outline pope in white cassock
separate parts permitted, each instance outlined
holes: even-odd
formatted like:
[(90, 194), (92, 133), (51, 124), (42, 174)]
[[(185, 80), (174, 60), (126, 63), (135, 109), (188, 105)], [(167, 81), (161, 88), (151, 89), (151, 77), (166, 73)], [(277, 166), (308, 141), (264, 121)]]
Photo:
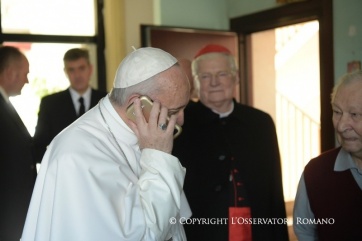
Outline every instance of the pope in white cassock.
[[(53, 139), (44, 156), (33, 194), (21, 241), (112, 241), (127, 240), (131, 241), (144, 240), (187, 240), (181, 222), (192, 215), (183, 191), (185, 171), (178, 159), (170, 154), (173, 146), (173, 132), (175, 124), (183, 125), (183, 111), (189, 99), (189, 81), (174, 57), (162, 50), (148, 47), (135, 50), (126, 57), (118, 67), (111, 93), (101, 100), (99, 104), (82, 116)], [(155, 101), (148, 122), (144, 116), (139, 98), (144, 95)], [(135, 121), (131, 121), (126, 114), (127, 107), (134, 102)], [(169, 122), (166, 116), (170, 116)]]

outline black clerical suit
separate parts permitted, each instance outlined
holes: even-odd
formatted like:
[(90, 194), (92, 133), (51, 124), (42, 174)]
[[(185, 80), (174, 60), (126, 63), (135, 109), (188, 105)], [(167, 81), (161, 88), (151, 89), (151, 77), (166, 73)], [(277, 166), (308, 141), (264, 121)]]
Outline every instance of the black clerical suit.
[(0, 94), (0, 241), (19, 241), (21, 236), (34, 185), (36, 177), (36, 167), (33, 154), (32, 138), (16, 111)]
[[(76, 120), (78, 117), (77, 111), (74, 106), (69, 89), (53, 94), (46, 96), (41, 100), (36, 129), (34, 136), (35, 151), (36, 157), (36, 161), (40, 162), (45, 152), (47, 147), (55, 136), (59, 133), (66, 127)], [(100, 99), (104, 97), (107, 93), (93, 89), (91, 91), (91, 99), (90, 108), (94, 107), (98, 103)]]
[(252, 241), (283, 241), (288, 240), (287, 227), (285, 220), (286, 215), (283, 197), (279, 151), (274, 123), (269, 115), (259, 110), (234, 102), (234, 109), (229, 116), (222, 118), (200, 102), (195, 103), (191, 102), (185, 109), (183, 131), (181, 135), (175, 139), (173, 153), (186, 169), (184, 188), (187, 197), (193, 214), (192, 218), (204, 218), (209, 221), (213, 218), (218, 218), (219, 224), (206, 223), (193, 225), (184, 224), (188, 240), (228, 241), (228, 225), (220, 222), (222, 218), (228, 218), (228, 207), (250, 207), (252, 218), (280, 218), (279, 221), (285, 223), (276, 225), (252, 225)]

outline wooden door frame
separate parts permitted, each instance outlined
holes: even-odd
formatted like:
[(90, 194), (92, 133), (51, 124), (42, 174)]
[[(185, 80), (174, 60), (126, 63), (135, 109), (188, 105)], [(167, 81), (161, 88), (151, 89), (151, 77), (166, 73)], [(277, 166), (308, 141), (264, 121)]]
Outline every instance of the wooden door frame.
[(240, 93), (242, 93), (241, 100), (248, 102), (247, 80), (251, 78), (251, 73), (248, 58), (250, 55), (250, 34), (257, 32), (308, 21), (317, 20), (319, 21), (320, 81), (320, 93), (321, 115), (321, 150), (322, 152), (335, 147), (335, 141), (334, 130), (332, 122), (332, 112), (330, 102), (330, 94), (334, 85), (334, 65), (333, 32), (333, 1), (329, 0), (307, 0), (305, 1), (297, 2), (286, 4), (276, 8), (240, 17), (230, 19), (230, 30), (238, 33), (241, 48), (239, 49), (240, 57), (239, 55), (241, 78)]

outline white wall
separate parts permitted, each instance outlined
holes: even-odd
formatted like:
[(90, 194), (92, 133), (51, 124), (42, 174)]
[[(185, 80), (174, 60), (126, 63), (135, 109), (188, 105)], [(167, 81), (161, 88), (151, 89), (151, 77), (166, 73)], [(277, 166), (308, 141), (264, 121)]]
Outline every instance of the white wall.
[[(125, 0), (125, 8), (124, 12), (125, 16), (125, 46), (126, 54), (132, 51), (132, 45), (136, 48), (141, 47), (140, 28), (140, 24), (154, 24), (154, 5), (153, 0)], [(118, 1), (120, 0), (115, 0)]]
[(201, 28), (221, 30), (229, 30), (229, 22), (227, 6), (227, 2), (224, 0), (158, 0), (160, 3), (160, 24), (164, 25), (173, 26), (177, 26), (197, 28)]
[(280, 5), (276, 3), (276, 0), (256, 0), (252, 1), (248, 0), (224, 0), (227, 2), (228, 10), (228, 14), (229, 18), (239, 17), (241, 16), (250, 14), (268, 9), (276, 7)]
[(333, 10), (334, 18), (333, 16), (334, 26), (334, 49), (335, 81), (337, 81), (342, 75), (346, 73), (347, 69), (347, 63), (354, 60), (362, 61), (362, 0), (333, 0)]
[[(129, 53), (131, 45), (140, 46), (140, 35), (139, 24), (157, 24), (161, 25), (222, 30), (228, 30), (230, 18), (234, 18), (277, 7), (281, 5), (276, 3), (276, 0), (258, 0), (256, 1), (244, 0), (148, 0), (125, 0), (126, 4), (126, 48)], [(347, 70), (347, 64), (349, 61), (356, 60), (362, 61), (362, 0), (333, 0), (334, 42), (335, 83)]]

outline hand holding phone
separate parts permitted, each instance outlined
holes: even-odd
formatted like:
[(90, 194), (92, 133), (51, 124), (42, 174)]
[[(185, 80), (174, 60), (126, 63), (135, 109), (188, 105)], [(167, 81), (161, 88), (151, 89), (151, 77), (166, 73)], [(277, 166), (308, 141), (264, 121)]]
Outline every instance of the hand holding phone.
[[(152, 100), (148, 97), (147, 96), (143, 96), (141, 97), (140, 98), (142, 111), (145, 118), (147, 122), (148, 122), (150, 114), (153, 104)], [(131, 105), (127, 107), (127, 109), (126, 113), (128, 118), (134, 121), (135, 121), (135, 115), (133, 102)], [(182, 130), (181, 126), (180, 126), (176, 124), (175, 127), (174, 134), (174, 138), (178, 137), (181, 134)], [(167, 119), (166, 125), (168, 124), (169, 118), (168, 116)]]

